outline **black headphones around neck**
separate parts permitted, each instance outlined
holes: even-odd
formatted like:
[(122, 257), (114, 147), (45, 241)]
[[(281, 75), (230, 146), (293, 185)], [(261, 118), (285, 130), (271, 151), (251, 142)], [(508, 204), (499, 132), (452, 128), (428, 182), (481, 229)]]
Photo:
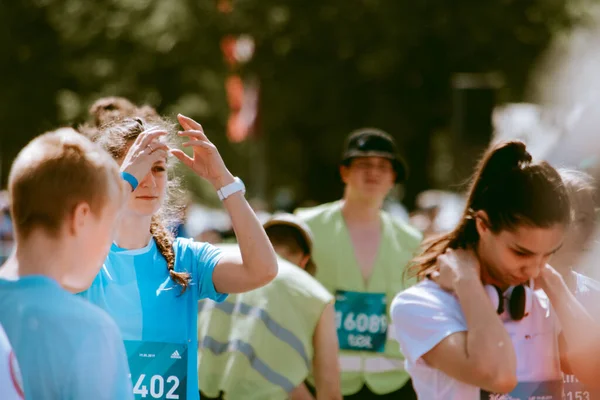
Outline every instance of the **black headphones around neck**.
[(520, 285), (509, 288), (506, 299), (500, 288), (494, 285), (487, 284), (485, 288), (491, 301), (496, 310), (498, 315), (503, 314), (507, 307), (504, 302), (508, 303), (508, 313), (513, 321), (519, 321), (528, 316), (531, 310), (533, 294), (528, 286)]

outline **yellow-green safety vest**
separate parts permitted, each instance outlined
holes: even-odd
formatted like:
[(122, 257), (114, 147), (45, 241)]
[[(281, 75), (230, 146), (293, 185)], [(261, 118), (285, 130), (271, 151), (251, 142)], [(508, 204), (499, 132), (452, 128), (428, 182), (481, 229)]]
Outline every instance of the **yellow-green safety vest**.
[[(407, 265), (418, 250), (421, 240), (420, 232), (408, 225), (391, 217), (387, 212), (381, 211), (382, 231), (381, 242), (371, 276), (366, 284), (363, 278), (356, 258), (351, 239), (341, 212), (341, 202), (334, 202), (315, 207), (296, 210), (297, 214), (308, 224), (314, 235), (313, 258), (317, 266), (316, 278), (332, 293), (338, 293), (338, 301), (348, 293), (368, 294), (365, 298), (379, 293), (385, 303), (382, 318), (387, 319), (387, 338), (383, 337), (381, 352), (349, 350), (340, 350), (341, 385), (342, 393), (346, 396), (356, 393), (366, 384), (372, 392), (379, 394), (387, 394), (399, 389), (408, 381), (409, 376), (404, 369), (404, 358), (399, 348), (399, 344), (394, 340), (389, 315), (389, 306), (395, 295), (406, 288), (403, 273)], [(339, 327), (348, 321), (350, 329), (361, 324), (356, 315), (350, 315), (337, 322), (339, 335)], [(369, 329), (369, 319), (361, 314), (365, 322), (363, 330)], [(338, 313), (336, 303), (336, 318)]]
[(278, 257), (279, 273), (273, 281), (261, 288), (242, 294), (231, 295), (221, 304), (206, 299), (199, 302), (198, 326), (199, 347), (198, 352), (198, 377), (200, 390), (209, 397), (218, 397), (220, 391), (224, 391), (224, 397), (229, 400), (284, 400), (292, 390), (306, 379), (312, 367), (313, 353), (313, 335), (318, 322), (326, 305), (333, 302), (333, 296), (317, 281), (302, 269)]

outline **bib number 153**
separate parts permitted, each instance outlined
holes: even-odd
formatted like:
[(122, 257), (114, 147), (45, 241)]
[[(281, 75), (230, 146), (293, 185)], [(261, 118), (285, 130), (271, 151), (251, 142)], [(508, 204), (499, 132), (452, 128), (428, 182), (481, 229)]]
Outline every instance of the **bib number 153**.
[(179, 379), (175, 376), (170, 376), (165, 379), (160, 375), (146, 376), (145, 374), (141, 374), (135, 383), (133, 389), (133, 394), (142, 398), (145, 398), (149, 396), (154, 399), (180, 399), (180, 396), (176, 392), (180, 384)]

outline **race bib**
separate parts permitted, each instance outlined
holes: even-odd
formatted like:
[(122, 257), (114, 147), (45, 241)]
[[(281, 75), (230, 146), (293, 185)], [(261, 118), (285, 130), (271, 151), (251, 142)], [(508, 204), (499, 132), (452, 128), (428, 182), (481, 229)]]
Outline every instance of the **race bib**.
[(480, 400), (562, 400), (563, 396), (563, 386), (561, 381), (550, 381), (546, 382), (525, 382), (519, 383), (513, 391), (509, 394), (500, 394), (492, 393), (482, 390), (480, 392)]
[(188, 346), (184, 344), (179, 344), (156, 342), (132, 341), (124, 341), (127, 353), (135, 399), (175, 399), (182, 400), (186, 399), (187, 380)]
[(337, 331), (340, 349), (375, 352), (384, 352), (387, 334), (386, 298), (384, 293), (366, 293), (337, 290), (336, 295), (335, 307), (336, 313), (336, 321)]
[(596, 390), (590, 390), (585, 387), (574, 375), (564, 375), (564, 400), (600, 400), (600, 392)]

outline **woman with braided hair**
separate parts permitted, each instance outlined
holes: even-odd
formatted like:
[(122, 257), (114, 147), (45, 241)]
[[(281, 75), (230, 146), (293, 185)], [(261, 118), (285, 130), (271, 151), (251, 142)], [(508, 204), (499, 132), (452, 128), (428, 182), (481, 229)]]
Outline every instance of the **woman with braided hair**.
[[(244, 184), (228, 171), (216, 147), (208, 140), (199, 123), (179, 114), (178, 119), (184, 130), (178, 134), (189, 139), (183, 146), (194, 149), (191, 157), (169, 143), (169, 126), (160, 119), (127, 118), (114, 120), (96, 131), (92, 139), (110, 153), (120, 165), (123, 178), (131, 184), (131, 194), (115, 228), (114, 240), (109, 255), (90, 289), (80, 295), (104, 309), (116, 320), (125, 341), (132, 377), (135, 398), (198, 399), (197, 370), (197, 301), (203, 297), (222, 302), (228, 293), (240, 293), (262, 286), (272, 280), (277, 273), (276, 257), (265, 231), (244, 197)], [(242, 254), (224, 255), (212, 245), (181, 238), (174, 239), (168, 227), (173, 221), (174, 181), (170, 175), (168, 155), (172, 155), (213, 185), (229, 214)]]

